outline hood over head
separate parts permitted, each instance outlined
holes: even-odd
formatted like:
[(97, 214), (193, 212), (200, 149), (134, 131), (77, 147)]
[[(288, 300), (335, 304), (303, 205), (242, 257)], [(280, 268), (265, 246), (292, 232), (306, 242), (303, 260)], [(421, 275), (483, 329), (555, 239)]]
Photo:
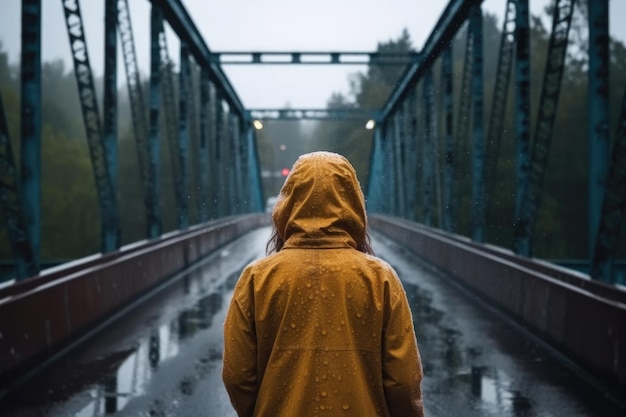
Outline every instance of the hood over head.
[(329, 248), (352, 247), (359, 250), (367, 242), (366, 217), (364, 197), (354, 169), (347, 159), (339, 154), (328, 152), (313, 152), (302, 156), (296, 161), (281, 190), (272, 215), (276, 232), (285, 243), (284, 248), (295, 247), (312, 247)]

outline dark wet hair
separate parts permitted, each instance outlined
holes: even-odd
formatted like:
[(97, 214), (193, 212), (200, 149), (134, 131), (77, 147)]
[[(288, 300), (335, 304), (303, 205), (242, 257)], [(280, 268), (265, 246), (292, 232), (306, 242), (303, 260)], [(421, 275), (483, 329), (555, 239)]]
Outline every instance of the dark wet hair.
[[(279, 252), (283, 247), (285, 242), (280, 236), (276, 228), (274, 226), (272, 229), (272, 233), (266, 245), (266, 251), (267, 255)], [(366, 229), (365, 237), (361, 243), (357, 246), (357, 250), (366, 254), (375, 255), (373, 250), (371, 246), (371, 240), (369, 234)]]

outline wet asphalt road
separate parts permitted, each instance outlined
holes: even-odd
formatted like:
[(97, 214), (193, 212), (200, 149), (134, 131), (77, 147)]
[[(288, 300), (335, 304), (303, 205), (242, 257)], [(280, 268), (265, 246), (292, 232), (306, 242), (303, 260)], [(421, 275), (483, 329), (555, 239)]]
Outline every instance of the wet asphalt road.
[[(263, 256), (270, 228), (255, 231), (227, 246), (118, 321), (0, 401), (0, 416), (38, 417), (43, 416), (144, 416), (149, 417), (182, 416), (235, 416), (221, 382), (222, 325), (234, 284), (243, 267), (252, 260)], [(377, 255), (391, 263), (402, 279), (411, 305), (425, 372), (423, 387), (425, 405), (428, 417), (550, 417), (602, 417), (625, 416), (626, 412), (593, 391), (574, 374), (551, 358), (537, 345), (521, 336), (513, 327), (485, 310), (458, 288), (421, 265), (394, 243), (375, 235), (373, 242)]]

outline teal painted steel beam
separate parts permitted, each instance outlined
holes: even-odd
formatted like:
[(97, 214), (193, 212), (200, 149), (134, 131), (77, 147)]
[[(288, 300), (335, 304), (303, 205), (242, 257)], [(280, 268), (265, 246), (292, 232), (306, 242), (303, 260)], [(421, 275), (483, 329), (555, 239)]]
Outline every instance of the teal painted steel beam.
[(468, 17), (471, 7), (475, 5), (481, 4), (483, 0), (451, 0), (448, 4), (428, 38), (419, 54), (419, 57), (405, 72), (400, 81), (395, 87), (388, 100), (381, 111), (380, 120), (387, 118), (392, 111), (405, 99), (410, 90), (410, 86), (415, 85), (421, 76), (424, 70), (431, 66), (433, 62), (452, 40), (463, 23)]
[(422, 156), (423, 176), (423, 203), (422, 222), (428, 226), (433, 226), (433, 210), (435, 198), (435, 155), (434, 142), (435, 138), (433, 114), (434, 102), (434, 91), (432, 67), (425, 69), (423, 80), (423, 88), (424, 120)]
[(20, 175), (20, 186), (22, 207), (26, 230), (32, 248), (34, 269), (37, 274), (40, 269), (41, 223), (41, 116), (41, 0), (22, 0), (21, 29), (21, 57), (20, 70), (21, 82), (20, 86), (21, 90), (20, 126), (21, 132)]
[(148, 125), (146, 101), (144, 97), (143, 87), (138, 66), (130, 12), (127, 0), (117, 0), (117, 24), (125, 70), (127, 88), (130, 105), (135, 143), (137, 163), (146, 219), (147, 224), (149, 213), (151, 212), (149, 196), (148, 149)]
[(247, 114), (250, 119), (267, 120), (327, 120), (331, 121), (336, 120), (361, 120), (365, 123), (369, 120), (376, 120), (378, 117), (378, 112), (375, 110), (359, 109), (339, 109), (317, 108), (252, 108), (247, 110)]
[(164, 17), (178, 36), (181, 42), (185, 42), (188, 46), (192, 55), (200, 66), (208, 70), (218, 89), (222, 91), (224, 98), (232, 109), (243, 117), (245, 117), (245, 109), (230, 82), (219, 65), (211, 61), (211, 52), (205, 42), (203, 37), (180, 0), (151, 0), (152, 4), (162, 7)]
[(612, 153), (612, 159), (606, 189), (604, 195), (599, 230), (595, 244), (590, 276), (595, 279), (614, 283), (618, 280), (614, 268), (614, 258), (618, 248), (620, 231), (626, 209), (626, 87), (623, 97), (618, 129)]
[[(521, 232), (523, 199), (528, 183), (530, 167), (530, 112), (531, 108), (530, 97), (531, 82), (530, 75), (531, 56), (530, 51), (530, 23), (529, 0), (516, 0), (515, 27), (515, 134), (515, 190), (514, 234), (518, 236)], [(512, 245), (515, 247), (515, 240)]]
[[(466, 39), (461, 80), (455, 135), (456, 149), (456, 164), (454, 190), (453, 194), (457, 197), (458, 203), (456, 214), (459, 223), (463, 220), (463, 225), (467, 224), (467, 198), (466, 194), (471, 188), (469, 180), (471, 170), (470, 166), (471, 156), (469, 134), (472, 110), (471, 102), (473, 67), (473, 44), (472, 37), (469, 30), (469, 25), (467, 25), (468, 29), (466, 35)], [(470, 234), (465, 226), (461, 232), (462, 233)]]
[(484, 129), (483, 125), (484, 101), (483, 43), (483, 20), (481, 7), (478, 3), (471, 9), (469, 30), (472, 40), (472, 110), (473, 114), (472, 119), (473, 124), (472, 139), (472, 194), (471, 211), (472, 225), (471, 236), (474, 241), (484, 242), (485, 216), (484, 193)]
[(35, 275), (39, 272), (35, 263), (35, 255), (27, 231), (22, 202), (19, 193), (19, 180), (7, 122), (1, 92), (0, 93), (0, 203), (9, 241), (15, 262), (15, 279), (20, 280)]
[(443, 52), (442, 56), (441, 77), (443, 95), (444, 141), (444, 158), (443, 211), (443, 226), (444, 230), (455, 233), (456, 229), (456, 196), (454, 192), (455, 164), (456, 163), (455, 140), (453, 132), (454, 106), (453, 105), (453, 79), (452, 56), (452, 45), (450, 44)]
[(548, 54), (539, 105), (539, 114), (537, 120), (534, 139), (532, 144), (528, 182), (522, 197), (521, 213), (514, 230), (515, 239), (513, 248), (516, 253), (525, 256), (532, 256), (532, 238), (541, 196), (541, 190), (546, 169), (560, 92), (561, 81), (565, 63), (566, 50), (575, 0), (557, 0), (554, 10), (552, 29), (548, 47)]
[(103, 90), (104, 94), (103, 101), (103, 137), (104, 147), (112, 154), (107, 157), (111, 179), (111, 183), (115, 191), (117, 183), (117, 146), (118, 142), (117, 133), (117, 64), (117, 9), (116, 0), (105, 0), (104, 51), (104, 86)]
[(164, 26), (162, 26), (159, 36), (161, 73), (161, 105), (164, 122), (165, 132), (168, 146), (176, 209), (176, 222), (179, 229), (184, 228), (186, 208), (186, 194), (184, 189), (182, 172), (179, 121), (177, 113), (177, 104), (175, 88), (174, 64), (170, 57), (167, 42), (167, 38)]
[(259, 212), (264, 210), (265, 202), (261, 179), (261, 169), (256, 137), (255, 130), (251, 128), (250, 124), (247, 123), (243, 125), (246, 126), (248, 133), (247, 135), (249, 139), (249, 152), (251, 183), (252, 190), (251, 195), (252, 201), (257, 203), (251, 205), (251, 210), (255, 212)]
[(213, 164), (214, 168), (213, 171), (215, 178), (214, 208), (214, 212), (217, 218), (223, 217), (225, 214), (224, 193), (225, 189), (224, 184), (225, 175), (224, 166), (224, 162), (225, 122), (225, 115), (223, 98), (218, 89), (214, 105), (215, 107), (215, 139), (214, 148), (215, 150)]
[(161, 200), (160, 141), (160, 134), (159, 129), (160, 125), (161, 79), (161, 54), (159, 40), (163, 25), (163, 19), (162, 12), (159, 6), (153, 4), (151, 10), (151, 20), (150, 31), (151, 49), (150, 60), (151, 64), (150, 79), (150, 107), (149, 120), (148, 149), (147, 206), (148, 210), (147, 217), (147, 236), (151, 239), (156, 238), (161, 235), (162, 231), (161, 209), (160, 204)]
[[(609, 78), (610, 58), (609, 43), (610, 39), (609, 28), (609, 0), (595, 0), (588, 3), (589, 51), (588, 88), (589, 136), (589, 249), (590, 259), (592, 259), (602, 212), (602, 205), (607, 184), (610, 159), (609, 108)], [(611, 277), (603, 277), (607, 280)]]
[(515, 45), (515, 0), (507, 0), (505, 8), (505, 16), (502, 28), (494, 88), (485, 147), (485, 171), (484, 175), (485, 183), (485, 210), (494, 202), (497, 179), (498, 163), (500, 156), (501, 141), (507, 105), (513, 61), (513, 53)]
[(404, 153), (405, 161), (405, 174), (406, 182), (404, 187), (406, 195), (406, 218), (415, 222), (417, 214), (417, 195), (418, 185), (420, 177), (418, 173), (417, 130), (417, 98), (414, 88), (414, 93), (409, 95), (408, 99), (405, 103), (404, 111), (405, 115), (406, 127), (404, 132), (405, 136), (405, 149)]
[(104, 141), (103, 132), (87, 46), (84, 33), (84, 29), (79, 0), (62, 0), (66, 25), (73, 61), (74, 68), (86, 133), (87, 139), (98, 196), (101, 220), (101, 250), (105, 253), (113, 251), (120, 247), (121, 241), (117, 203), (112, 177), (111, 167), (117, 165), (116, 160), (117, 156), (111, 144)]
[(189, 130), (190, 114), (189, 108), (192, 104), (190, 99), (191, 93), (191, 71), (189, 59), (189, 51), (185, 42), (180, 42), (180, 68), (179, 77), (178, 136), (176, 157), (178, 161), (179, 168), (178, 177), (174, 179), (179, 181), (179, 191), (180, 195), (178, 207), (178, 229), (186, 229), (189, 225), (189, 176), (188, 161), (190, 129)]
[(208, 222), (209, 216), (209, 156), (208, 151), (209, 140), (210, 106), (210, 92), (208, 71), (201, 69), (200, 76), (200, 110), (199, 114), (200, 124), (199, 141), (198, 164), (199, 177), (198, 204), (198, 217), (200, 223)]
[(394, 192), (396, 195), (397, 206), (395, 211), (395, 215), (404, 217), (406, 208), (404, 184), (406, 183), (407, 179), (404, 174), (404, 162), (403, 158), (404, 136), (403, 132), (404, 124), (404, 116), (402, 111), (397, 111), (392, 118), (394, 125), (393, 131), (394, 135), (392, 139), (394, 144), (393, 148), (395, 161), (393, 167), (395, 169), (396, 185)]
[(213, 51), (209, 56), (211, 62), (222, 65), (289, 65), (293, 64), (310, 65), (409, 65), (419, 58), (419, 52), (402, 52), (394, 53), (343, 51), (325, 52), (317, 51), (296, 52), (278, 51)]

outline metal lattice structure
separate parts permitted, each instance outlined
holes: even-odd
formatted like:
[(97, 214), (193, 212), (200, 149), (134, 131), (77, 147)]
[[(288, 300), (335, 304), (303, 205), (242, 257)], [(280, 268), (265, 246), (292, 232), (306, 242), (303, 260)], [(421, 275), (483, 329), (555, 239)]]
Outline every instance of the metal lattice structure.
[[(532, 241), (555, 121), (575, 0), (555, 0), (551, 10), (553, 19), (533, 141), (530, 134), (530, 32), (528, 0), (501, 0), (505, 8), (495, 78), (485, 81), (482, 0), (450, 0), (420, 53), (388, 53), (345, 51), (211, 51), (180, 0), (159, 0), (151, 2), (150, 69), (149, 97), (144, 99), (128, 0), (105, 0), (105, 72), (103, 111), (100, 115), (78, 0), (62, 1), (101, 216), (101, 252), (113, 252), (121, 245), (117, 193), (120, 180), (117, 171), (117, 50), (122, 48), (137, 157), (138, 174), (146, 215), (146, 238), (155, 239), (163, 233), (162, 202), (170, 196), (162, 191), (162, 167), (171, 166), (178, 229), (187, 229), (191, 224), (264, 208), (254, 124), (255, 120), (357, 121), (374, 127), (367, 192), (369, 209), (466, 235), (476, 242), (485, 242), (487, 204), (496, 200), (501, 142), (510, 109), (508, 95), (514, 73), (515, 172), (513, 250), (524, 257), (532, 255)], [(406, 70), (381, 109), (344, 108), (246, 109), (223, 71), (222, 65), (406, 65)], [(2, 195), (16, 256), (25, 276), (39, 271), (41, 160), (41, 1), (23, 0), (22, 24), (20, 177), (16, 175), (6, 122), (2, 126)], [(623, 127), (619, 130), (610, 160), (608, 118), (608, 0), (589, 2), (589, 127), (590, 149), (589, 245), (593, 277), (611, 281), (610, 266), (623, 214)], [(166, 27), (180, 42), (180, 67), (176, 69), (167, 46)], [(488, 124), (483, 126), (484, 89), (494, 86)], [(27, 243), (31, 249), (21, 254), (16, 248)], [(168, 153), (171, 160), (161, 162), (161, 155)], [(160, 150), (167, 141), (168, 152)]]
[(121, 44), (126, 76), (126, 81), (134, 132), (139, 176), (143, 194), (146, 213), (150, 212), (148, 196), (149, 180), (147, 153), (148, 149), (147, 145), (148, 131), (147, 110), (144, 96), (142, 83), (138, 66), (130, 13), (127, 0), (117, 0), (117, 26)]
[(513, 63), (513, 55), (515, 43), (515, 0), (507, 0), (497, 65), (495, 83), (488, 130), (486, 139), (485, 162), (485, 195), (488, 200), (484, 204), (487, 207), (491, 197), (494, 195), (500, 148), (503, 127), (510, 84), (510, 79)]
[(73, 59), (74, 67), (88, 143), (99, 200), (102, 226), (101, 245), (103, 252), (109, 252), (119, 248), (121, 241), (118, 211), (112, 179), (110, 162), (116, 158), (114, 151), (104, 143), (102, 127), (94, 83), (84, 33), (82, 17), (78, 0), (64, 0), (63, 4), (66, 24)]
[(539, 112), (536, 124), (535, 136), (532, 144), (530, 169), (528, 183), (522, 195), (522, 203), (520, 217), (515, 227), (515, 236), (514, 249), (517, 253), (527, 256), (531, 255), (531, 242), (538, 209), (541, 189), (548, 160), (550, 145), (557, 108), (569, 34), (574, 7), (575, 0), (557, 0), (553, 12), (553, 25), (548, 48), (548, 53), (539, 106)]
[(31, 242), (27, 233), (21, 200), (19, 192), (17, 171), (2, 98), (0, 93), (0, 202), (11, 246), (16, 262), (16, 277), (22, 278), (34, 275), (38, 273), (35, 256)]

